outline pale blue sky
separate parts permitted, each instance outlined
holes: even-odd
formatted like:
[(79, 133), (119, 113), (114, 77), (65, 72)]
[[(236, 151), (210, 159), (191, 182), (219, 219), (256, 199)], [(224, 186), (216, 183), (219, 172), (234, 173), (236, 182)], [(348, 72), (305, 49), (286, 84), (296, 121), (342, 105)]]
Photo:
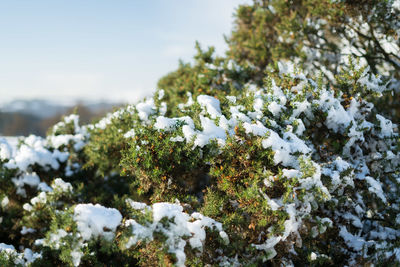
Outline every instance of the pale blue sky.
[(116, 0), (55, 1), (33, 0), (0, 1), (0, 102), (16, 99), (43, 98), (62, 101), (76, 99), (108, 100), (112, 101), (121, 100), (133, 102), (150, 93), (155, 87), (158, 78), (177, 67), (179, 59), (189, 60), (194, 53), (194, 41), (199, 40), (203, 46), (214, 45), (220, 55), (226, 48), (222, 34), (229, 34), (233, 19), (232, 14), (239, 3), (250, 2), (246, 0), (135, 0), (128, 1)]

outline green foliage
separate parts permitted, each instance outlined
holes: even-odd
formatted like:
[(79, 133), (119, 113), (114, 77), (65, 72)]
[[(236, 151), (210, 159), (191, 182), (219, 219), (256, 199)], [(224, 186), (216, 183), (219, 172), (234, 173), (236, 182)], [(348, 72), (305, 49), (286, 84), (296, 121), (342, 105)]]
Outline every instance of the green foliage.
[[(227, 39), (230, 48), (225, 57), (215, 57), (213, 48), (202, 50), (198, 44), (193, 64), (181, 63), (178, 69), (160, 80), (155, 95), (135, 105), (129, 105), (89, 125), (81, 126), (77, 115), (67, 116), (52, 128), (45, 139), (32, 136), (21, 139), (17, 147), (12, 149), (6, 140), (0, 139), (0, 240), (0, 265), (9, 266), (174, 266), (269, 266), (328, 266), (386, 264), (398, 261), (400, 226), (399, 208), (400, 176), (400, 144), (397, 126), (380, 114), (390, 113), (390, 107), (381, 105), (378, 99), (386, 99), (395, 88), (398, 75), (397, 56), (378, 46), (384, 40), (398, 46), (396, 16), (391, 1), (363, 1), (359, 6), (350, 1), (296, 1), (257, 1), (238, 7), (233, 33)], [(353, 55), (343, 60), (332, 56), (345, 48)], [(288, 58), (297, 64), (284, 63)], [(351, 39), (353, 48), (345, 42)]]

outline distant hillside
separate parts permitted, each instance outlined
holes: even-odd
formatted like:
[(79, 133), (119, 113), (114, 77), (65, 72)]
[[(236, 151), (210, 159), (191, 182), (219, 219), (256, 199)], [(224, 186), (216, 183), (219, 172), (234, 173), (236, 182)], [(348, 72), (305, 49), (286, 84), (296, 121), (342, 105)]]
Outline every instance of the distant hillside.
[(83, 103), (85, 102), (67, 105), (44, 100), (16, 100), (3, 104), (0, 108), (0, 135), (11, 136), (26, 136), (32, 134), (44, 136), (49, 127), (50, 127), (59, 121), (63, 115), (69, 114), (75, 111), (80, 115), (82, 122), (86, 123), (102, 116), (114, 108), (122, 105), (118, 103), (107, 103), (103, 102)]
[(110, 110), (114, 107), (120, 105), (120, 103), (100, 102), (79, 101), (72, 103), (66, 103), (56, 102), (40, 99), (34, 99), (32, 100), (14, 100), (0, 105), (0, 111), (2, 112), (19, 113), (33, 115), (40, 118), (48, 118), (52, 117), (56, 115), (64, 114), (74, 106), (83, 106), (93, 113), (100, 112), (104, 110)]
[(48, 118), (58, 114), (63, 114), (70, 108), (66, 105), (44, 100), (37, 99), (33, 100), (15, 100), (4, 104), (0, 107), (0, 111), (12, 113), (29, 114), (39, 118)]
[(43, 130), (40, 126), (41, 119), (34, 115), (26, 114), (15, 112), (0, 112), (0, 135), (13, 136), (25, 135), (32, 134), (39, 135), (43, 135)]

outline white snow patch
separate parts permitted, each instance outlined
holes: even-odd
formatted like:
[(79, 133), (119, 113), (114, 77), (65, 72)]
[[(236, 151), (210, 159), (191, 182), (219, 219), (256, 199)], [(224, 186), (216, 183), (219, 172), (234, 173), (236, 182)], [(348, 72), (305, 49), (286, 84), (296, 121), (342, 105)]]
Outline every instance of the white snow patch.
[(197, 98), (197, 102), (203, 107), (205, 107), (209, 115), (214, 119), (222, 115), (221, 112), (220, 105), (220, 101), (217, 99), (211, 96), (205, 95), (199, 95)]
[(117, 210), (113, 208), (107, 208), (102, 206), (98, 204), (94, 205), (90, 203), (91, 204), (79, 204), (75, 207), (74, 212), (74, 220), (76, 221), (78, 229), (82, 236), (83, 240), (88, 240), (93, 237), (95, 238), (98, 237), (103, 236), (105, 239), (110, 240), (114, 237), (114, 233), (116, 229), (120, 224), (122, 219), (121, 213)]

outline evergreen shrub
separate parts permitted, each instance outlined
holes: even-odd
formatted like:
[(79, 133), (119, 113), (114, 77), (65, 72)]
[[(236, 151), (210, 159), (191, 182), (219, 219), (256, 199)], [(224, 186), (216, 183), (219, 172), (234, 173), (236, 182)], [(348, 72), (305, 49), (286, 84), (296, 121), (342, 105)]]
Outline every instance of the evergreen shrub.
[[(0, 265), (5, 266), (331, 266), (400, 265), (400, 139), (398, 127), (388, 116), (396, 117), (378, 99), (387, 99), (396, 90), (396, 79), (378, 73), (374, 66), (354, 55), (341, 60), (335, 71), (322, 59), (313, 67), (296, 59), (295, 50), (284, 56), (258, 55), (270, 50), (258, 46), (256, 37), (246, 37), (242, 31), (257, 22), (257, 28), (244, 33), (252, 35), (271, 26), (267, 23), (282, 17), (271, 17), (268, 12), (282, 15), (289, 2), (315, 15), (327, 16), (329, 24), (343, 22), (330, 16), (339, 16), (352, 1), (329, 1), (331, 10), (310, 9), (311, 1), (254, 1), (253, 5), (242, 5), (237, 11), (236, 31), (227, 42), (231, 45), (246, 40), (252, 43), (229, 49), (227, 57), (216, 57), (212, 48), (203, 51), (197, 43), (198, 52), (192, 64), (182, 62), (178, 70), (162, 78), (154, 95), (136, 104), (124, 107), (89, 125), (80, 125), (78, 115), (70, 115), (50, 129), (46, 138), (31, 135), (21, 139), (15, 148), (5, 139), (0, 139)], [(398, 9), (393, 1), (376, 1), (376, 8), (384, 7), (390, 19)], [(279, 19), (279, 31), (293, 24), (300, 12), (291, 14), (289, 25)], [(365, 1), (370, 7), (374, 1)]]

